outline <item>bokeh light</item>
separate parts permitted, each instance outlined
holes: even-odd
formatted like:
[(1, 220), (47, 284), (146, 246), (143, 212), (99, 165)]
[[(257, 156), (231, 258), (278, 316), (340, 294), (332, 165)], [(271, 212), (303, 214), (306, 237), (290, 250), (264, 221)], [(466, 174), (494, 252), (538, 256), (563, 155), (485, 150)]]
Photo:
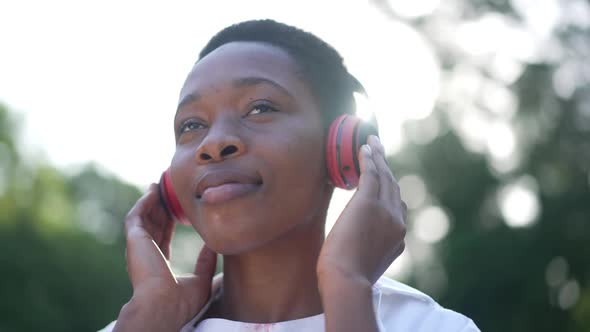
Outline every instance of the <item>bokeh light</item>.
[(554, 257), (547, 266), (545, 273), (545, 279), (549, 287), (555, 287), (559, 286), (565, 282), (568, 276), (569, 269), (567, 261), (562, 257)]
[(399, 179), (399, 184), (401, 191), (402, 198), (407, 205), (408, 209), (415, 209), (419, 207), (426, 201), (427, 195), (427, 189), (423, 179), (416, 175), (405, 175)]
[(428, 243), (435, 243), (443, 239), (448, 233), (450, 229), (450, 221), (448, 215), (442, 208), (435, 206), (429, 206), (417, 211), (415, 216), (412, 229), (416, 237), (421, 240)]
[(575, 280), (570, 280), (563, 285), (559, 291), (558, 296), (558, 303), (561, 308), (565, 310), (570, 308), (574, 306), (578, 300), (580, 295), (580, 287), (579, 283)]
[(526, 176), (506, 185), (499, 191), (498, 198), (501, 212), (507, 225), (513, 227), (525, 227), (530, 226), (536, 221), (539, 216), (541, 208), (537, 194), (537, 188), (536, 181), (531, 176)]

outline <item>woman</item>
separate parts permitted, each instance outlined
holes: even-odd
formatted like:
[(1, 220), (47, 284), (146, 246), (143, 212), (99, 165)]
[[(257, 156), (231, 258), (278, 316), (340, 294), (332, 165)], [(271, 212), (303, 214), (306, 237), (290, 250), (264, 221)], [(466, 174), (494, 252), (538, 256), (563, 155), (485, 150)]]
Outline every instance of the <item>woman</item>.
[[(326, 214), (334, 186), (327, 173), (325, 154), (327, 128), (341, 114), (354, 114), (353, 92), (362, 92), (362, 86), (347, 71), (340, 56), (333, 48), (309, 33), (269, 20), (243, 22), (225, 29), (212, 38), (189, 74), (182, 89), (175, 119), (176, 151), (170, 166), (171, 183), (186, 217), (205, 242), (191, 277), (174, 277), (167, 263), (174, 225), (160, 202), (158, 186), (154, 184), (129, 212), (126, 221), (127, 256), (128, 271), (133, 287), (133, 296), (106, 331), (238, 331), (242, 330), (293, 331), (478, 331), (470, 319), (441, 307), (425, 294), (380, 275), (404, 250), (406, 207), (400, 197), (399, 187), (386, 162), (383, 147), (376, 136), (371, 136), (359, 152), (360, 178), (357, 190), (326, 239), (324, 233)], [(223, 277), (212, 283), (217, 253), (223, 254)]]

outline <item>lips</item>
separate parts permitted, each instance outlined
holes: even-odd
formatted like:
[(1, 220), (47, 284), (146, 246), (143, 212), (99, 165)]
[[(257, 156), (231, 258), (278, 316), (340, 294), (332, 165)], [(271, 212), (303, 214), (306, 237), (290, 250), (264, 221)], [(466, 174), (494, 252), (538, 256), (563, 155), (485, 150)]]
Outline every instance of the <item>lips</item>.
[(260, 176), (242, 171), (233, 169), (230, 170), (227, 169), (223, 170), (211, 170), (206, 172), (197, 180), (196, 193), (197, 199), (209, 204), (220, 203), (228, 201), (256, 191), (260, 188), (262, 181)]

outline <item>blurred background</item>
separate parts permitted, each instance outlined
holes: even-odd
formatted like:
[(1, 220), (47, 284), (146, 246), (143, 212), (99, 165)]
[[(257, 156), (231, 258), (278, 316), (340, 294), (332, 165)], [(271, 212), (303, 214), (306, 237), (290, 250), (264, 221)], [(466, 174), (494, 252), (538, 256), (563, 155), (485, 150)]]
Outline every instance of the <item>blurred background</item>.
[[(359, 98), (359, 114), (376, 114), (392, 168), (409, 208), (407, 249), (386, 273), (423, 291), (447, 307), (471, 317), (483, 331), (590, 331), (590, 3), (583, 0), (386, 0), (313, 2), (225, 1), (116, 2), (46, 1), (0, 2), (0, 331), (93, 331), (113, 320), (132, 293), (124, 265), (123, 217), (149, 183), (156, 182), (174, 154), (172, 119), (181, 85), (205, 42), (223, 27), (246, 19), (270, 18), (308, 30), (338, 48), (351, 72), (367, 87), (369, 99)], [(173, 245), (172, 267), (176, 272), (190, 271), (202, 242), (191, 228), (179, 227)], [(352, 193), (338, 190), (330, 207), (328, 227), (332, 224)]]

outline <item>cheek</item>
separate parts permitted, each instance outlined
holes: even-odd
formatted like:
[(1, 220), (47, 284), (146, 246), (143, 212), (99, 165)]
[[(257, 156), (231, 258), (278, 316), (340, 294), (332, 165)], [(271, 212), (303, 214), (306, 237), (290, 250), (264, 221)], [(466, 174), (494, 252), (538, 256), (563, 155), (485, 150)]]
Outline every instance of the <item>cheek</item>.
[(186, 176), (190, 174), (184, 174), (189, 171), (189, 167), (187, 167), (190, 162), (191, 150), (187, 148), (183, 147), (177, 147), (173, 156), (170, 167), (173, 183), (176, 189), (180, 184), (186, 183)]
[(267, 160), (274, 160), (277, 164), (273, 166), (273, 170), (281, 173), (279, 178), (288, 180), (302, 177), (308, 178), (307, 182), (313, 183), (319, 181), (325, 168), (324, 147), (325, 143), (321, 134), (320, 128), (309, 126), (309, 121), (292, 124), (292, 130), (277, 134), (271, 142), (274, 142), (272, 149), (273, 156)]
[(319, 182), (324, 175), (325, 165), (323, 154), (324, 149), (322, 144), (317, 141), (306, 140), (300, 136), (297, 143), (288, 144), (282, 149), (285, 157), (281, 159), (281, 171), (288, 173), (283, 177), (287, 180), (295, 181), (296, 178), (304, 181), (296, 183), (300, 186), (307, 184), (313, 184)]
[[(194, 181), (196, 178), (196, 168), (194, 165), (194, 150), (188, 147), (177, 147), (177, 148), (171, 162), (170, 169), (172, 185), (177, 196), (184, 211), (191, 220), (192, 218), (190, 208), (192, 205), (195, 197), (194, 188)], [(190, 210), (186, 210), (188, 206)]]
[(272, 166), (273, 192), (277, 195), (271, 197), (275, 202), (275, 206), (289, 207), (298, 214), (303, 214), (307, 213), (306, 209), (310, 209), (312, 205), (319, 201), (328, 180), (325, 164), (323, 138), (315, 132), (302, 130), (280, 140), (278, 144), (274, 146), (274, 153), (277, 157), (270, 159), (277, 162)]

